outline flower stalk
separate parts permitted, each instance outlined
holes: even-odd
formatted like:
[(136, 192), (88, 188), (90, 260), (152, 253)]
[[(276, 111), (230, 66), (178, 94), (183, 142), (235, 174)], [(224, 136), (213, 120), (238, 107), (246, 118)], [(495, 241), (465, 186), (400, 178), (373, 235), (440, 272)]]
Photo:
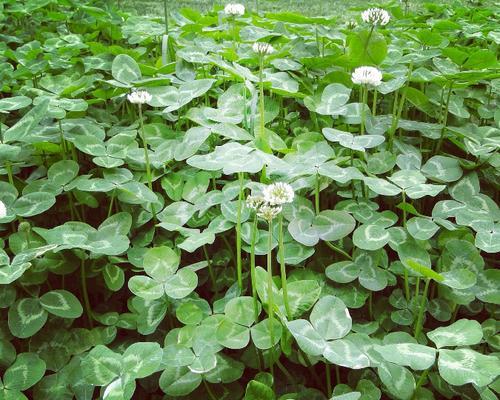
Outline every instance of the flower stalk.
[[(143, 117), (142, 110), (142, 106), (140, 103), (138, 107), (140, 125), (141, 139), (143, 143), (146, 167), (146, 172), (148, 184), (149, 189), (154, 193), (153, 189), (152, 180), (152, 176), (149, 156), (147, 140), (145, 134)], [(156, 220), (156, 214), (155, 205), (151, 203), (151, 208), (154, 220)]]
[(243, 289), (242, 274), (242, 254), (241, 229), (241, 217), (243, 202), (243, 173), (238, 173), (239, 187), (239, 191), (237, 207), (237, 213), (236, 236), (236, 245), (237, 273), (237, 277), (238, 285), (241, 291)]
[(258, 321), (259, 310), (258, 307), (257, 291), (256, 276), (255, 250), (256, 237), (258, 226), (258, 219), (256, 215), (255, 216), (252, 225), (251, 240), (250, 263), (251, 288), (254, 306), (255, 321)]
[(215, 276), (212, 265), (212, 261), (209, 255), (206, 245), (202, 245), (204, 255), (207, 262), (208, 269), (210, 278), (215, 294), (216, 298), (218, 297), (218, 293), (217, 284)]
[(320, 181), (319, 174), (317, 171), (315, 179), (315, 193), (314, 191), (315, 197), (315, 212), (317, 216), (320, 212)]
[(259, 59), (259, 125), (259, 129), (257, 137), (257, 142), (260, 146), (262, 150), (269, 152), (271, 151), (269, 144), (265, 138), (265, 109), (264, 86), (264, 66), (265, 56), (272, 54), (274, 50), (273, 46), (267, 43), (261, 42), (255, 42), (252, 47), (253, 51), (258, 55)]
[(425, 281), (424, 292), (423, 290), (422, 298), (420, 303), (419, 308), (416, 324), (415, 325), (414, 336), (418, 341), (418, 337), (419, 337), (423, 327), (423, 319), (424, 313), (426, 306), (428, 292), (430, 281), (429, 277)]
[(237, 49), (237, 43), (238, 45), (237, 36), (236, 21), (236, 17), (244, 15), (245, 11), (244, 5), (236, 3), (229, 3), (224, 7), (224, 12), (229, 18), (231, 22), (232, 33), (233, 39), (233, 47), (236, 52)]
[[(271, 344), (274, 343), (274, 334), (273, 330), (274, 320), (274, 309), (273, 286), (272, 259), (272, 230), (273, 226), (272, 219), (268, 219), (268, 241), (267, 264), (267, 281), (268, 312), (269, 320), (270, 334)], [(273, 375), (273, 350), (271, 346), (270, 351), (270, 358), (269, 362), (271, 373)]]
[(331, 249), (336, 252), (346, 257), (347, 259), (352, 260), (352, 256), (347, 253), (346, 251), (339, 247), (328, 241), (323, 242)]
[[(280, 265), (280, 272), (286, 315), (290, 320), (292, 316), (288, 296), (286, 276), (286, 270), (283, 226), (282, 205), (293, 201), (295, 194), (292, 187), (288, 184), (282, 182), (278, 182), (266, 186), (262, 192), (262, 196), (249, 196), (246, 201), (247, 207), (256, 211), (256, 216), (266, 220), (268, 224), (267, 275), (267, 301), (269, 321), (270, 337), (272, 343), (274, 343), (274, 331), (273, 333), (274, 319), (273, 279), (272, 264), (273, 226), (273, 220), (279, 216), (279, 220), (278, 257)], [(252, 296), (256, 297), (255, 289), (255, 237), (257, 226), (257, 221), (255, 218), (252, 229), (251, 250), (251, 264)], [(273, 371), (273, 350), (271, 347), (270, 352), (270, 366), (271, 374)], [(254, 302), (256, 316), (258, 313), (257, 305)]]
[(401, 97), (399, 101), (399, 105), (397, 108), (397, 113), (396, 110), (397, 98), (398, 92), (396, 92), (396, 97), (394, 101), (393, 116), (392, 123), (388, 133), (389, 135), (389, 142), (388, 146), (390, 151), (392, 151), (393, 147), (394, 136), (396, 131), (403, 111), (406, 98), (406, 91), (405, 89), (409, 86), (410, 80), (412, 74), (413, 66), (411, 62), (408, 70), (407, 81), (405, 88), (401, 91)]
[(449, 107), (453, 86), (453, 81), (450, 81), (449, 86), (446, 102), (442, 120), (442, 125), (440, 137), (437, 143), (435, 152), (433, 153), (439, 153), (441, 149), (443, 142), (447, 124), (449, 111)]
[(283, 216), (281, 213), (279, 216), (279, 250), (278, 248), (279, 256), (280, 268), (281, 280), (283, 295), (284, 304), (287, 317), (290, 321), (292, 318), (292, 314), (289, 302), (287, 285), (286, 266), (284, 257), (284, 253), (285, 249), (284, 248), (283, 220)]
[(90, 329), (94, 328), (93, 327), (93, 320), (92, 311), (89, 298), (86, 279), (85, 261), (82, 257), (80, 268), (81, 276), (80, 275), (81, 280), (82, 296), (83, 296), (85, 309), (88, 323)]
[(263, 71), (264, 67), (264, 58), (261, 54), (259, 57), (259, 141), (262, 142), (264, 141), (265, 133), (265, 110), (264, 87)]
[[(146, 91), (140, 90), (142, 91), (136, 91), (126, 96), (130, 103), (138, 105), (138, 109), (140, 128), (139, 132), (142, 142), (144, 150), (146, 169), (147, 181), (149, 189), (154, 193), (153, 189), (152, 180), (152, 176), (149, 156), (147, 139), (146, 138), (144, 126), (144, 120), (142, 110), (142, 105), (146, 104), (152, 100), (152, 95)], [(156, 220), (156, 212), (154, 204), (151, 204), (151, 208), (154, 220)]]

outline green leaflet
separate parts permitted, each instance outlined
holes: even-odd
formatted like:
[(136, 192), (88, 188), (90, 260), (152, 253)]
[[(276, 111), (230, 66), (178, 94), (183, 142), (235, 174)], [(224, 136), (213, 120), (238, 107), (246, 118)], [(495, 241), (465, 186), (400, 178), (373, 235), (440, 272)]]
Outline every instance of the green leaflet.
[(12, 142), (16, 141), (21, 142), (30, 140), (30, 135), (33, 130), (46, 116), (49, 104), (49, 100), (44, 100), (25, 114), (23, 118), (18, 121), (15, 125), (11, 127), (5, 132), (3, 137), (6, 142)]

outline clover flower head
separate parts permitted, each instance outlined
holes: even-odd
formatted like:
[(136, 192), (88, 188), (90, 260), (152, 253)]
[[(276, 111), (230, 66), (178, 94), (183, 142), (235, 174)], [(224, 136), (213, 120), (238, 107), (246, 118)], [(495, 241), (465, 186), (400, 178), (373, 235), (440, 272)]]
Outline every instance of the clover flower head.
[(374, 67), (366, 66), (362, 66), (364, 67), (359, 67), (355, 69), (351, 76), (352, 81), (354, 84), (367, 85), (374, 86), (375, 87), (380, 85), (382, 81), (382, 72)]
[(251, 195), (247, 197), (246, 202), (246, 206), (250, 209), (257, 211), (260, 207), (265, 201), (263, 197), (261, 196), (259, 196)]
[(259, 208), (257, 212), (257, 215), (262, 218), (269, 222), (273, 219), (282, 211), (282, 207), (280, 206), (275, 206), (267, 204), (262, 204)]
[(370, 8), (362, 12), (362, 20), (365, 22), (370, 24), (374, 26), (378, 25), (383, 26), (388, 24), (390, 20), (390, 14), (385, 10), (378, 8)]
[(281, 205), (286, 203), (290, 203), (293, 201), (295, 194), (293, 188), (289, 184), (282, 182), (278, 182), (267, 186), (264, 188), (263, 193), (264, 200), (270, 205)]
[(152, 100), (152, 95), (146, 91), (142, 90), (132, 92), (132, 93), (127, 95), (127, 100), (133, 104), (139, 104), (141, 105), (147, 103)]
[(264, 56), (262, 55), (267, 55), (272, 54), (275, 50), (271, 44), (263, 42), (255, 42), (252, 47), (253, 51), (258, 54)]
[(357, 26), (357, 22), (353, 20), (349, 20), (351, 21), (348, 21), (346, 25), (347, 27), (347, 28), (351, 30), (356, 28)]
[(7, 216), (7, 210), (5, 205), (0, 199), (0, 218), (3, 218)]
[(229, 3), (225, 6), (224, 11), (224, 13), (229, 16), (235, 17), (236, 16), (240, 16), (244, 15), (245, 11), (245, 8), (243, 4), (235, 3)]

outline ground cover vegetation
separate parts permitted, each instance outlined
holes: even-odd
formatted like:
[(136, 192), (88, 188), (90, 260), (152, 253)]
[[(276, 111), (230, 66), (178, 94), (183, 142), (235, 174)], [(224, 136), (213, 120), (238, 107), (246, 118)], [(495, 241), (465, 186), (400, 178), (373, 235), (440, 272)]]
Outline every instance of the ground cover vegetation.
[(171, 12), (171, 18), (136, 16), (106, 2), (61, 0), (5, 0), (0, 6), (0, 399), (222, 399), (271, 400), (304, 399), (365, 400), (496, 399), (500, 389), (499, 331), (500, 275), (497, 254), (500, 250), (499, 170), (500, 77), (497, 60), (499, 25), (495, 8), (426, 4), (413, 13), (408, 1), (356, 13), (353, 20), (288, 13), (251, 13), (239, 4), (224, 5), (204, 14), (192, 9)]
[[(360, 12), (370, 6), (385, 7), (394, 4), (394, 0), (380, 0), (376, 2), (370, 3), (365, 0), (243, 0), (238, 3), (244, 4), (247, 11), (256, 12), (258, 8), (260, 12), (281, 12), (286, 11), (300, 13), (309, 16), (340, 16), (345, 19), (349, 15)], [(155, 16), (163, 14), (164, 5), (162, 1), (146, 0), (118, 0), (119, 6), (127, 10), (136, 12), (142, 15), (150, 15)], [(168, 6), (171, 11), (179, 10), (185, 8), (189, 8), (197, 10), (201, 12), (208, 12), (216, 7), (223, 8), (227, 2), (220, 0), (176, 0), (169, 2)], [(488, 5), (493, 7), (495, 4), (495, 0), (442, 0), (439, 4), (448, 4), (451, 8), (455, 5), (473, 7)], [(423, 0), (412, 0), (407, 3), (410, 10), (415, 11), (420, 10), (427, 1)], [(402, 1), (403, 7), (406, 7), (406, 2)]]

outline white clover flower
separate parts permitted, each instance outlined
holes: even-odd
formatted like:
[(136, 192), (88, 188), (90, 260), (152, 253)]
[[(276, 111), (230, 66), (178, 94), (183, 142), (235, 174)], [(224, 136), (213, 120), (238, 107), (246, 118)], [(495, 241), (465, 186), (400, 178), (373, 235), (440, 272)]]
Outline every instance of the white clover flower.
[(272, 54), (275, 50), (271, 44), (263, 42), (255, 42), (252, 47), (253, 51), (258, 54), (261, 55), (267, 55)]
[(224, 11), (225, 14), (232, 17), (236, 16), (240, 16), (244, 15), (245, 11), (245, 8), (243, 4), (235, 3), (230, 3), (225, 6)]
[(138, 90), (140, 91), (135, 91), (130, 94), (127, 95), (127, 97), (128, 101), (134, 104), (142, 104), (140, 105), (147, 103), (152, 100), (152, 95), (146, 91), (142, 90)]
[(387, 11), (379, 8), (371, 8), (362, 12), (362, 20), (365, 22), (370, 24), (374, 26), (378, 25), (383, 26), (388, 24), (390, 20), (390, 16)]
[(268, 221), (268, 222), (275, 218), (282, 210), (282, 206), (273, 206), (268, 204), (264, 204), (258, 209), (257, 214), (260, 217)]
[(246, 206), (250, 209), (254, 210), (258, 210), (261, 205), (265, 202), (264, 198), (261, 196), (257, 196), (251, 195), (247, 197), (246, 202)]
[(364, 67), (359, 67), (355, 69), (351, 76), (352, 81), (354, 84), (367, 85), (374, 86), (375, 87), (380, 85), (382, 81), (382, 72), (374, 67), (366, 66), (362, 66)]
[(277, 182), (272, 184), (265, 187), (263, 191), (264, 200), (270, 205), (279, 205), (292, 202), (295, 196), (293, 188), (289, 184), (281, 182)]
[(7, 210), (5, 205), (0, 199), (0, 218), (3, 218), (7, 216)]

